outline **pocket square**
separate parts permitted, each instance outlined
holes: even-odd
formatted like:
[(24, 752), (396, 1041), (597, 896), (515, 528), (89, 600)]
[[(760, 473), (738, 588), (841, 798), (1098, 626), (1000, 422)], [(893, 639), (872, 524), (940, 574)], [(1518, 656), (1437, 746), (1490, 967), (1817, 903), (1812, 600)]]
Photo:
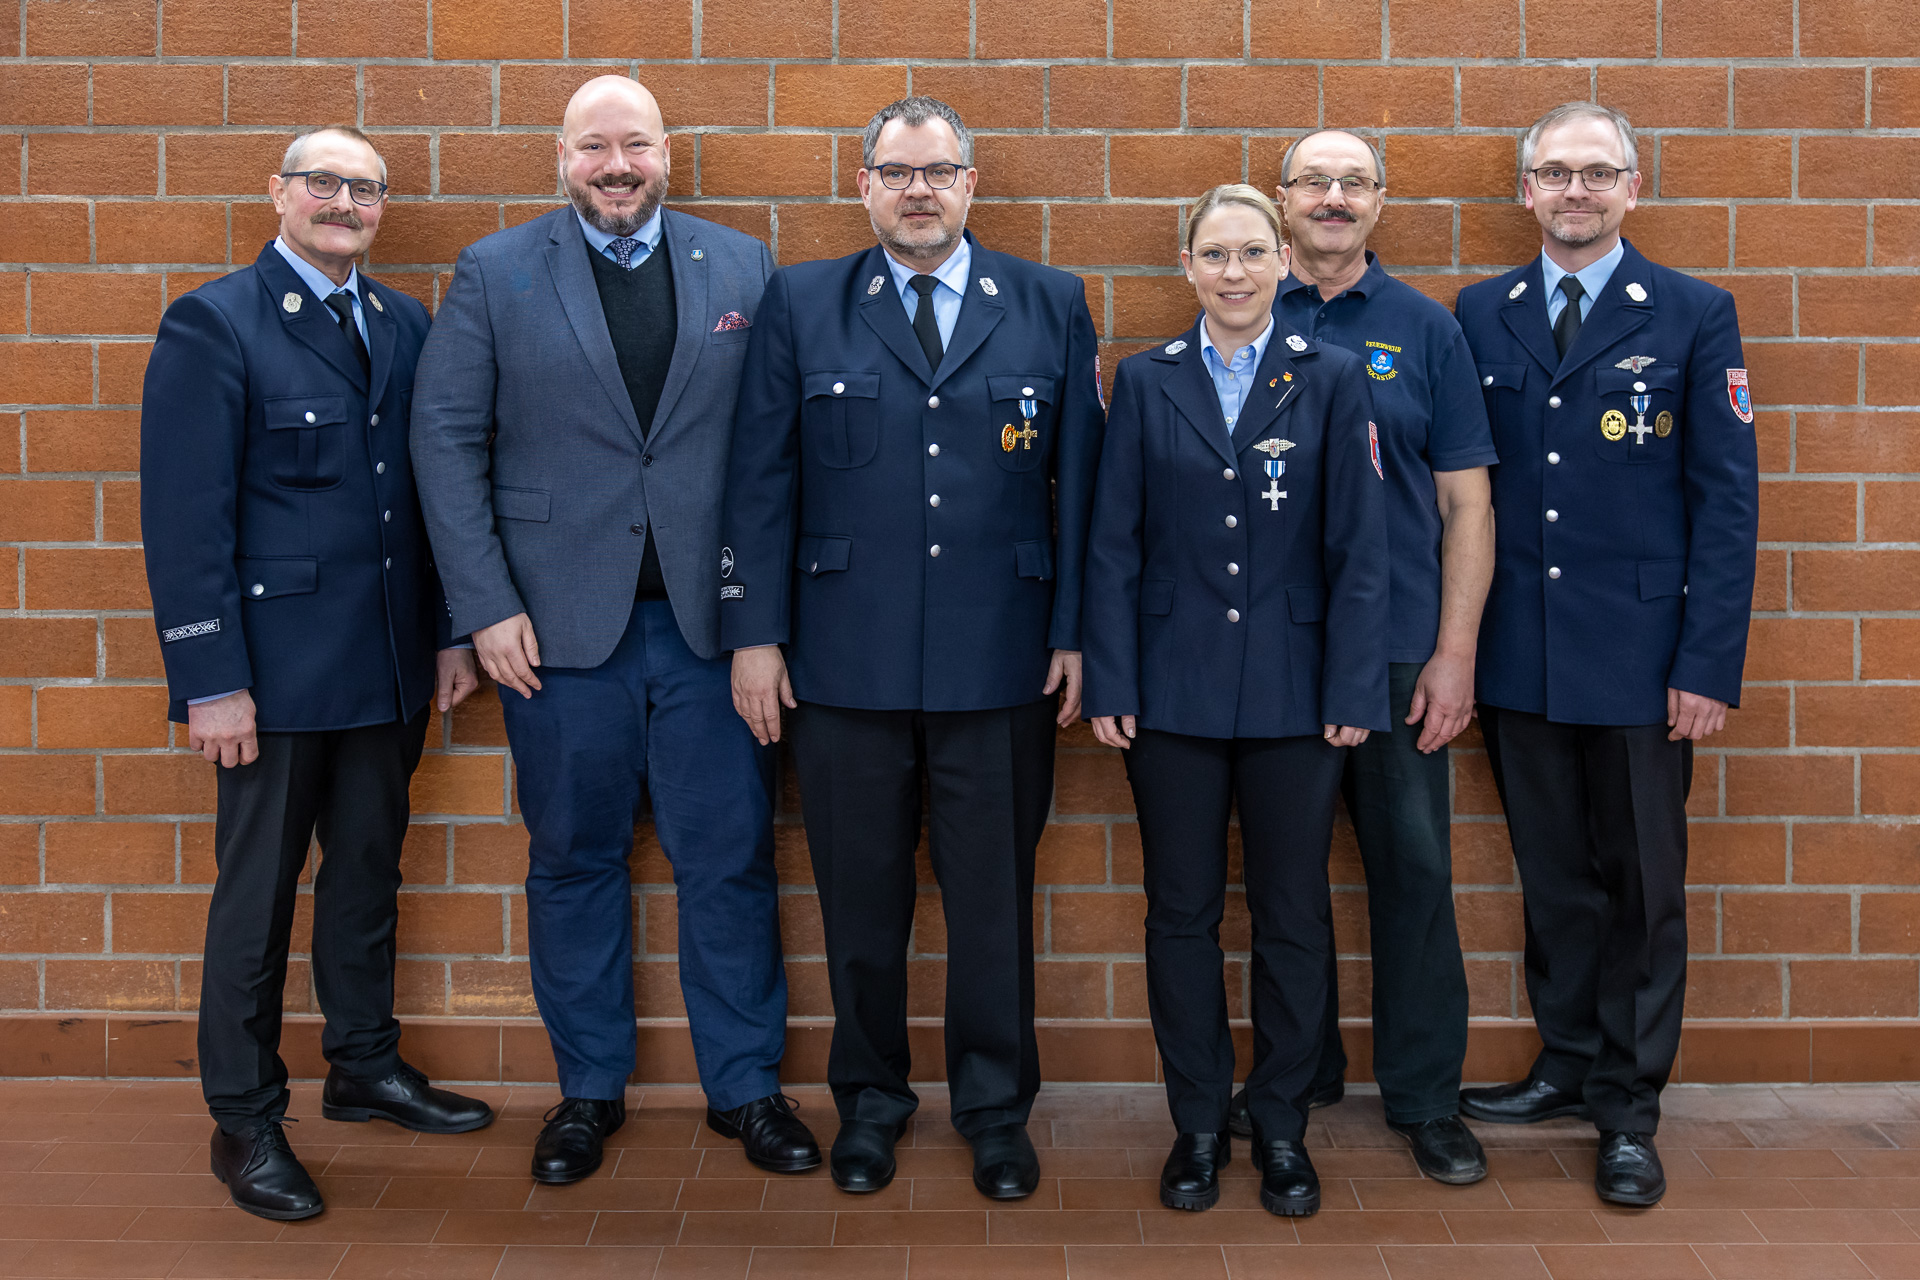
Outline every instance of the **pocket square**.
[(730, 311), (721, 317), (714, 328), (713, 332), (720, 332), (737, 330), (749, 328), (752, 323), (740, 313), (736, 311)]

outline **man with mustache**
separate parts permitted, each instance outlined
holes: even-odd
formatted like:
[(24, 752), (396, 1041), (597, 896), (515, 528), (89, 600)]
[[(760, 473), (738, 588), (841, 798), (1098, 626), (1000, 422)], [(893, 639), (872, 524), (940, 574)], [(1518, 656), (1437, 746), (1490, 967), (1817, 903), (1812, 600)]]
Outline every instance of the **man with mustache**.
[(906, 948), (913, 923), (923, 778), (930, 797), (930, 860), (942, 893), (947, 941), (945, 1036), (953, 1125), (973, 1146), (975, 1187), (996, 1200), (1031, 1194), (1040, 1168), (1025, 1126), (1038, 1086), (1031, 914), (1036, 849), (1051, 804), (1054, 731), (1079, 715), (1081, 582), (1102, 423), (1094, 330), (1078, 278), (988, 249), (963, 228), (976, 181), (970, 132), (948, 103), (917, 96), (885, 106), (866, 126), (857, 183), (879, 243), (836, 261), (799, 264), (774, 273), (749, 352), (733, 431), (719, 595), (737, 709), (763, 743), (779, 739), (787, 707), (824, 927), (835, 1022), (828, 1072), (842, 1123), (830, 1156), (833, 1181), (846, 1192), (878, 1192), (895, 1174), (894, 1146), (918, 1103), (909, 1085)]
[(1520, 193), (1544, 231), (1542, 254), (1524, 267), (1461, 291), (1456, 310), (1476, 360), (1501, 462), (1492, 472), (1498, 555), (1481, 631), (1480, 720), (1524, 888), (1527, 990), (1543, 1047), (1525, 1081), (1462, 1091), (1461, 1111), (1480, 1120), (1513, 1125), (1578, 1114), (1600, 1130), (1595, 1187), (1603, 1200), (1635, 1207), (1657, 1203), (1666, 1186), (1653, 1138), (1681, 1030), (1686, 968), (1686, 812), (1694, 743), (1719, 730), (1739, 698), (1755, 571), (1757, 459), (1750, 394), (1732, 296), (1717, 287), (1651, 263), (1620, 236), (1640, 189), (1636, 137), (1625, 115), (1604, 106), (1576, 101), (1550, 110), (1520, 142)]
[[(1366, 245), (1382, 214), (1386, 191), (1383, 159), (1373, 144), (1349, 132), (1328, 129), (1298, 138), (1283, 157), (1279, 197), (1293, 253), (1293, 268), (1274, 306), (1284, 322), (1306, 336), (1345, 347), (1363, 359), (1378, 428), (1392, 558), (1388, 676), (1395, 730), (1374, 734), (1349, 753), (1341, 785), (1365, 869), (1371, 925), (1373, 1064), (1391, 1129), (1407, 1138), (1420, 1170), (1443, 1183), (1475, 1183), (1487, 1173), (1484, 1152), (1458, 1116), (1458, 1094), (1467, 1036), (1468, 992), (1452, 897), (1449, 742), (1471, 718), (1477, 632), (1494, 555), (1487, 467), (1497, 460), (1466, 341), (1447, 309), (1389, 274)], [(1311, 1102), (1321, 1106), (1341, 1098), (1346, 1060), (1338, 1028), (1338, 975), (1330, 965), (1322, 1050)]]
[(671, 144), (653, 96), (629, 78), (590, 79), (569, 101), (556, 150), (567, 206), (465, 248), (421, 362), (413, 448), (428, 523), (456, 628), (472, 632), (480, 662), (499, 685), (529, 842), (527, 913), (533, 988), (556, 1057), (562, 1094), (534, 1148), (533, 1177), (552, 1184), (582, 1179), (602, 1164), (604, 1140), (625, 1121), (625, 1087), (636, 1061), (630, 856), (644, 792), (677, 885), (679, 973), (711, 1129), (743, 1142), (748, 1160), (769, 1171), (798, 1172), (820, 1164), (819, 1148), (778, 1091), (787, 1004), (780, 950), (771, 822), (772, 758), (732, 712), (713, 584), (728, 435), (742, 360), (772, 259), (761, 242), (660, 205), (668, 190)]
[(147, 368), (142, 406), (141, 511), (148, 577), (172, 701), (168, 718), (185, 725), (187, 745), (217, 764), (216, 878), (207, 920), (197, 1026), (201, 1083), (214, 1120), (210, 1167), (241, 1210), (285, 1221), (322, 1213), (323, 1199), (284, 1136), (288, 1072), (277, 1052), (299, 878), (316, 835), (322, 853), (313, 877), (310, 979), (325, 1020), (323, 1115), (337, 1121), (387, 1120), (421, 1133), (465, 1133), (492, 1121), (487, 1104), (435, 1088), (401, 1057), (393, 1000), (400, 857), (409, 817), (408, 785), (423, 750), (431, 699), (444, 714), (478, 686), (472, 654), (457, 645), (427, 548), (407, 455), (408, 407), (429, 316), (416, 300), (357, 271), (386, 211), (386, 164), (358, 128), (333, 125), (299, 135), (267, 184), (281, 227), (253, 264), (184, 295), (166, 310)]

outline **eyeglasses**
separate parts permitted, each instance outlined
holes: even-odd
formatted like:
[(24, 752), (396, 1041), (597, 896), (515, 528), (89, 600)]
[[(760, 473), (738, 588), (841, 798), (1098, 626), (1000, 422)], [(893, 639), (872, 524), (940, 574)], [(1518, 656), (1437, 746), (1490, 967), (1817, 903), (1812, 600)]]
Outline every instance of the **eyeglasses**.
[(1378, 190), (1381, 184), (1372, 178), (1360, 175), (1348, 175), (1337, 178), (1323, 174), (1311, 173), (1301, 175), (1280, 185), (1287, 188), (1302, 187), (1310, 193), (1323, 196), (1337, 183), (1347, 196), (1370, 194)]
[(1193, 264), (1202, 273), (1213, 275), (1224, 273), (1231, 261), (1237, 256), (1243, 270), (1249, 274), (1262, 274), (1278, 260), (1278, 252), (1266, 246), (1253, 243), (1236, 250), (1207, 245), (1191, 255)]
[(1559, 165), (1528, 170), (1536, 186), (1545, 191), (1559, 191), (1567, 189), (1574, 178), (1578, 177), (1585, 189), (1591, 192), (1609, 190), (1615, 187), (1623, 169), (1609, 166), (1596, 166), (1583, 169), (1570, 169)]
[(878, 174), (883, 185), (888, 189), (904, 190), (911, 186), (916, 174), (923, 176), (928, 187), (936, 190), (952, 188), (961, 172), (961, 165), (947, 162), (942, 162), (924, 166), (910, 166), (902, 164), (885, 164), (868, 167)]
[(315, 199), (324, 201), (334, 199), (344, 183), (354, 204), (369, 206), (377, 205), (388, 190), (388, 183), (367, 179), (349, 179), (328, 171), (314, 170), (285, 173), (280, 175), (283, 179), (302, 178), (310, 195)]

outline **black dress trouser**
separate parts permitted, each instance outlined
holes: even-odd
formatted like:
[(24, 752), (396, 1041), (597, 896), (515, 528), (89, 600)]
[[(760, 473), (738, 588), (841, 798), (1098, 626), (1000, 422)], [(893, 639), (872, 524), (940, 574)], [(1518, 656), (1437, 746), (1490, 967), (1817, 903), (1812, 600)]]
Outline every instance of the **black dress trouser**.
[(204, 1095), (214, 1119), (231, 1132), (286, 1112), (288, 1071), (279, 1055), (284, 990), (298, 882), (316, 834), (322, 851), (313, 880), (312, 982), (326, 1020), (321, 1047), (330, 1064), (355, 1077), (378, 1080), (398, 1069), (400, 1027), (392, 1012), (401, 850), (409, 817), (408, 783), (421, 757), (429, 714), (425, 708), (410, 720), (345, 730), (259, 733), (259, 756), (252, 764), (219, 769), (215, 848), (217, 875), (208, 915), (198, 1027), (200, 1071)]
[[(1389, 663), (1392, 732), (1376, 731), (1349, 753), (1341, 786), (1365, 870), (1371, 940), (1373, 1068), (1390, 1121), (1406, 1124), (1457, 1114), (1468, 1024), (1468, 991), (1452, 893), (1448, 748), (1423, 755), (1416, 746), (1424, 725), (1405, 723), (1423, 663)], [(1325, 1031), (1315, 1089), (1341, 1080), (1347, 1063), (1338, 1027), (1338, 975), (1330, 960)]]
[(1146, 897), (1146, 967), (1150, 1014), (1164, 1067), (1171, 1115), (1181, 1133), (1225, 1132), (1235, 1064), (1223, 979), (1224, 954), (1218, 940), (1227, 894), (1229, 812), (1237, 801), (1244, 856), (1244, 886), (1252, 927), (1251, 1011), (1256, 1044), (1246, 1087), (1253, 1124), (1261, 1138), (1299, 1140), (1305, 1136), (1307, 1100), (1320, 1054), (1331, 937), (1327, 866), (1336, 796), (1347, 752), (1316, 736), (1260, 739), (1212, 739), (1141, 729), (1124, 757), (1135, 800), (1143, 849)]
[(1532, 1074), (1561, 1090), (1583, 1092), (1597, 1129), (1656, 1132), (1660, 1097), (1678, 1050), (1684, 1001), (1687, 948), (1685, 885), (1687, 842), (1685, 807), (1692, 777), (1692, 742), (1669, 742), (1667, 725), (1604, 726), (1555, 723), (1537, 714), (1482, 706), (1479, 714), (1494, 776), (1505, 809), (1525, 902), (1525, 973), (1529, 999), (1543, 1044)]
[(946, 1061), (954, 1128), (971, 1138), (992, 1125), (1026, 1122), (1040, 1082), (1034, 1015), (1033, 897), (1035, 856), (1052, 798), (1056, 699), (1047, 698), (1018, 707), (964, 712), (847, 709), (803, 702), (790, 718), (806, 829), (823, 919), (830, 989), (836, 1017), (827, 1072), (841, 1119), (901, 1124), (918, 1106), (909, 1081), (906, 957), (914, 916), (923, 777), (929, 798), (928, 829), (932, 869), (940, 887), (947, 934), (945, 1021)]

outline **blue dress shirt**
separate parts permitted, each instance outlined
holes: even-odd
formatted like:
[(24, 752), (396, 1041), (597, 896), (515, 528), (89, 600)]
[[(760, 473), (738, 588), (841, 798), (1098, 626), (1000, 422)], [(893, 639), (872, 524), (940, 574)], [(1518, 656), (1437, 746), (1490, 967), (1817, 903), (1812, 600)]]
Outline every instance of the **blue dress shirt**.
[[(950, 345), (966, 286), (971, 263), (971, 246), (964, 236), (955, 250), (940, 267), (931, 273), (938, 283), (931, 296), (943, 350)], [(916, 316), (920, 296), (910, 288), (910, 280), (918, 273), (911, 267), (903, 264), (889, 253), (886, 259), (910, 321)]]
[[(656, 209), (652, 216), (638, 228), (633, 237), (640, 242), (634, 249), (628, 269), (638, 268), (657, 249), (663, 234), (663, 222), (660, 210)], [(575, 213), (588, 244), (595, 250), (617, 264), (619, 259), (610, 246), (616, 237), (593, 226), (575, 209)]]
[(1216, 389), (1222, 414), (1230, 437), (1240, 410), (1252, 388), (1255, 375), (1273, 333), (1274, 325), (1270, 316), (1267, 326), (1253, 342), (1237, 349), (1230, 360), (1225, 359), (1212, 341), (1206, 321), (1202, 320), (1200, 330), (1203, 360)]
[(370, 347), (356, 267), (351, 268), (345, 284), (336, 284), (322, 272), (290, 249), (279, 236), (271, 242), (316, 298), (324, 304), (331, 295), (344, 289), (350, 293), (352, 312), (363, 343), (368, 343)]
[[(1624, 241), (1616, 241), (1614, 248), (1604, 256), (1573, 274), (1585, 291), (1580, 300), (1582, 322), (1588, 317), (1595, 301), (1624, 256)], [(1566, 303), (1566, 295), (1560, 291), (1560, 280), (1569, 273), (1559, 266), (1543, 250), (1541, 257), (1549, 323), (1555, 324)]]

